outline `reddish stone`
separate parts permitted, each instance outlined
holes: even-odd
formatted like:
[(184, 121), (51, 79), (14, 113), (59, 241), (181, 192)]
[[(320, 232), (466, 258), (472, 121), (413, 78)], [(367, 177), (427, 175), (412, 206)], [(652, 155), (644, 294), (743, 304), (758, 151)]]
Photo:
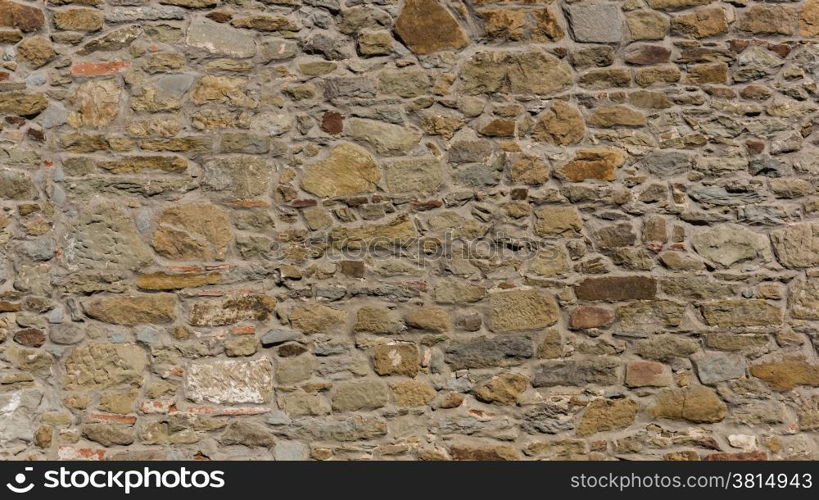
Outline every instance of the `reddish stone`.
[(765, 147), (764, 141), (753, 139), (748, 139), (745, 144), (747, 149), (750, 153), (755, 155), (763, 152)]
[(639, 44), (641, 45), (633, 45), (626, 49), (625, 56), (625, 61), (630, 64), (641, 65), (648, 65), (666, 63), (670, 60), (671, 52), (668, 48), (657, 45)]
[(649, 361), (632, 361), (627, 364), (626, 371), (625, 384), (630, 387), (661, 387), (671, 385), (671, 376), (665, 365), (657, 362)]
[(71, 74), (77, 76), (96, 76), (113, 74), (122, 71), (130, 66), (130, 62), (119, 60), (113, 60), (115, 61), (95, 62), (85, 62), (77, 63), (71, 66)]
[(740, 96), (746, 99), (761, 100), (767, 99), (773, 95), (773, 90), (765, 85), (752, 84), (743, 88), (740, 92)]
[(723, 452), (713, 453), (703, 457), (703, 461), (765, 461), (768, 459), (767, 452), (760, 450), (747, 452), (738, 452), (734, 453), (728, 452)]
[(620, 276), (616, 277), (601, 277), (585, 279), (576, 286), (575, 293), (578, 299), (594, 301), (599, 300), (612, 301), (635, 300), (650, 300), (655, 298), (657, 286), (656, 282), (653, 278), (642, 276)]
[(297, 199), (290, 202), (289, 206), (295, 208), (299, 208), (312, 207), (317, 205), (317, 201), (314, 199)]
[(41, 330), (34, 328), (27, 328), (16, 332), (14, 336), (14, 341), (22, 345), (29, 347), (40, 347), (46, 342), (46, 334)]
[(328, 133), (333, 135), (340, 134), (343, 130), (343, 115), (337, 112), (331, 111), (326, 111), (322, 118), (321, 129)]
[(0, 0), (0, 26), (17, 28), (24, 32), (30, 32), (38, 30), (43, 26), (45, 18), (42, 10), (30, 6), (4, 0)]
[(614, 322), (615, 317), (613, 311), (602, 307), (590, 306), (580, 306), (571, 311), (569, 318), (569, 327), (573, 329), (580, 329), (597, 328), (610, 325)]
[(411, 203), (411, 208), (416, 211), (425, 211), (434, 209), (439, 208), (443, 206), (443, 202), (439, 200), (427, 200), (425, 201), (415, 201)]
[(0, 81), (3, 81), (8, 80), (8, 79), (10, 75), (8, 72), (0, 71)]

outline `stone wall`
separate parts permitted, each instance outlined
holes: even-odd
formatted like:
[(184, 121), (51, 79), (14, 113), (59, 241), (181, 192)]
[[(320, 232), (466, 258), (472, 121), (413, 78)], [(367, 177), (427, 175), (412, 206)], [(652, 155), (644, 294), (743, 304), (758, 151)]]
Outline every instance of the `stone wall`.
[(819, 418), (819, 227), (817, 107), (819, 58), (819, 1), (685, 0), (83, 0), (0, 0), (0, 238), (0, 456), (7, 459), (568, 459), (818, 459)]

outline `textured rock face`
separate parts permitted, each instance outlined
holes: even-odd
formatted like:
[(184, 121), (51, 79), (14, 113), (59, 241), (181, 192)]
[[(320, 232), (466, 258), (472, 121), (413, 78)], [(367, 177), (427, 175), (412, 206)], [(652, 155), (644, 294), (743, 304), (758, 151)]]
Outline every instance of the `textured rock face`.
[(59, 459), (574, 460), (818, 459), (819, 323), (819, 90), (819, 0), (397, 0), (276, 0), (257, 2), (206, 0), (0, 0), (0, 458)]

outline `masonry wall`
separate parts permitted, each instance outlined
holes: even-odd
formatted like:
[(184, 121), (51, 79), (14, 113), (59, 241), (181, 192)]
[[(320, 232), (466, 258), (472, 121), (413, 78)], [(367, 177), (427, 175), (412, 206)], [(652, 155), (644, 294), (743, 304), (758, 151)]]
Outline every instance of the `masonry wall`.
[(817, 107), (819, 60), (819, 1), (586, 0), (264, 0), (0, 0), (0, 418), (0, 457), (7, 459), (317, 459), (321, 460), (618, 459), (818, 459), (819, 417), (819, 227)]

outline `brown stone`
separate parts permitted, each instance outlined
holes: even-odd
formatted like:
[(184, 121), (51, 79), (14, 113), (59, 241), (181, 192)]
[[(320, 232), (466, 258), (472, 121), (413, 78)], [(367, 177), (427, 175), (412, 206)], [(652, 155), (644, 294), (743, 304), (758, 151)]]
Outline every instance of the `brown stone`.
[(256, 294), (232, 296), (216, 300), (206, 300), (194, 303), (191, 308), (189, 316), (189, 323), (194, 326), (222, 326), (234, 324), (240, 321), (263, 321), (269, 318), (276, 305), (276, 300), (266, 295)]
[(413, 377), (419, 373), (419, 352), (418, 347), (414, 344), (384, 344), (373, 347), (373, 369), (379, 375), (401, 375)]
[(673, 380), (670, 369), (665, 365), (652, 361), (630, 361), (626, 366), (625, 384), (630, 387), (663, 387), (671, 385)]
[(322, 116), (321, 128), (326, 132), (333, 135), (339, 135), (343, 130), (343, 115), (337, 112), (331, 111), (327, 111)]
[(526, 389), (529, 385), (529, 380), (526, 376), (516, 373), (505, 373), (494, 377), (480, 384), (474, 389), (475, 395), (479, 400), (488, 403), (494, 403), (502, 405), (512, 405), (517, 403), (517, 399)]
[(580, 236), (583, 225), (583, 221), (578, 211), (574, 206), (552, 205), (547, 205), (540, 208), (535, 211), (536, 220), (534, 226), (534, 231), (538, 236), (547, 237), (576, 237)]
[(646, 123), (646, 117), (641, 113), (626, 106), (608, 106), (606, 107), (596, 108), (589, 117), (587, 121), (588, 124), (599, 127), (615, 127), (619, 126), (634, 127), (644, 126)]
[(598, 148), (581, 149), (576, 152), (574, 159), (558, 167), (555, 172), (562, 178), (572, 182), (581, 182), (585, 180), (599, 180), (612, 181), (616, 179), (617, 168), (625, 162), (626, 155), (624, 151), (614, 147), (596, 147)]
[(796, 34), (799, 28), (798, 11), (794, 8), (790, 6), (774, 4), (762, 4), (756, 3), (740, 15), (737, 26), (740, 30), (750, 32), (756, 34), (772, 34), (791, 35)]
[(705, 302), (699, 305), (704, 320), (707, 325), (725, 328), (738, 327), (769, 326), (781, 325), (783, 318), (783, 311), (778, 307), (763, 300), (757, 299), (727, 299), (715, 301)]
[(672, 21), (671, 28), (673, 33), (698, 39), (713, 36), (727, 32), (729, 28), (725, 11), (722, 7), (708, 7), (706, 8), (698, 9), (687, 14), (675, 16)]
[(639, 44), (632, 44), (626, 50), (624, 56), (625, 61), (630, 64), (639, 65), (649, 65), (666, 63), (670, 61), (671, 52), (668, 48), (659, 45)]
[(56, 54), (50, 42), (46, 37), (40, 36), (35, 36), (23, 40), (17, 47), (17, 55), (20, 60), (25, 62), (34, 68), (38, 68), (44, 65), (52, 59)]
[(173, 260), (222, 260), (226, 257), (229, 245), (233, 242), (233, 234), (227, 211), (209, 203), (174, 204), (160, 212), (155, 221), (156, 228), (153, 234), (151, 243), (156, 252), (166, 258)]
[(465, 461), (513, 461), (520, 460), (519, 452), (515, 448), (510, 445), (504, 444), (454, 444), (450, 446), (449, 451), (454, 460)]
[(562, 101), (555, 101), (548, 110), (544, 111), (538, 118), (537, 122), (532, 130), (532, 137), (534, 140), (552, 143), (558, 145), (565, 145), (574, 144), (582, 140), (585, 134), (585, 127), (582, 116), (576, 108)]
[(807, 0), (804, 5), (800, 15), (799, 28), (800, 26), (799, 34), (804, 37), (814, 37), (819, 35), (819, 0)]
[(305, 167), (301, 183), (304, 190), (321, 197), (345, 196), (366, 193), (374, 191), (377, 183), (381, 177), (381, 172), (370, 154), (363, 148), (353, 144), (343, 143), (334, 147), (326, 158)]
[(142, 324), (162, 324), (172, 322), (176, 317), (176, 300), (173, 294), (152, 294), (150, 295), (134, 295), (99, 298), (91, 299), (83, 303), (83, 307), (87, 315), (92, 318), (107, 323), (131, 326)]
[(647, 300), (654, 299), (657, 291), (657, 283), (653, 278), (642, 276), (615, 276), (610, 277), (604, 277), (586, 278), (575, 287), (575, 294), (578, 299), (594, 301), (603, 300), (613, 302), (628, 300)]
[(40, 347), (46, 342), (46, 335), (42, 330), (35, 328), (27, 328), (15, 332), (13, 339), (17, 343), (27, 347)]
[(579, 306), (572, 310), (569, 316), (569, 327), (573, 329), (580, 329), (599, 328), (609, 326), (614, 322), (615, 316), (613, 311), (607, 308), (594, 306)]
[(45, 21), (45, 17), (43, 11), (38, 8), (24, 4), (5, 0), (0, 0), (0, 26), (16, 28), (25, 33), (32, 32), (40, 29), (43, 25)]
[(554, 324), (558, 319), (559, 314), (557, 304), (553, 298), (536, 290), (513, 290), (509, 291), (495, 292), (490, 294), (490, 305), (491, 309), (490, 322), (491, 330), (497, 332), (506, 332), (542, 328)]
[(798, 357), (787, 357), (781, 360), (756, 364), (751, 366), (750, 371), (751, 375), (765, 381), (773, 388), (778, 391), (788, 391), (799, 385), (804, 385), (816, 387), (819, 386), (819, 365), (814, 365), (807, 362), (804, 358)]
[(443, 50), (450, 50), (464, 48), (468, 43), (468, 39), (464, 30), (448, 10), (435, 0), (407, 0), (395, 23), (396, 32), (403, 42), (414, 52), (418, 54), (427, 54)]
[(53, 16), (55, 26), (63, 30), (90, 32), (98, 31), (102, 29), (103, 25), (103, 14), (100, 10), (88, 8), (70, 8), (63, 10), (57, 10), (53, 12)]
[(597, 433), (624, 429), (630, 426), (635, 420), (638, 410), (638, 404), (633, 400), (626, 398), (621, 399), (596, 399), (587, 405), (576, 431), (577, 436), (589, 436)]
[(686, 420), (697, 423), (713, 423), (721, 421), (726, 417), (727, 409), (725, 404), (712, 389), (702, 386), (690, 386), (680, 389), (664, 389), (657, 394), (655, 406), (651, 408), (650, 413), (655, 417)]

